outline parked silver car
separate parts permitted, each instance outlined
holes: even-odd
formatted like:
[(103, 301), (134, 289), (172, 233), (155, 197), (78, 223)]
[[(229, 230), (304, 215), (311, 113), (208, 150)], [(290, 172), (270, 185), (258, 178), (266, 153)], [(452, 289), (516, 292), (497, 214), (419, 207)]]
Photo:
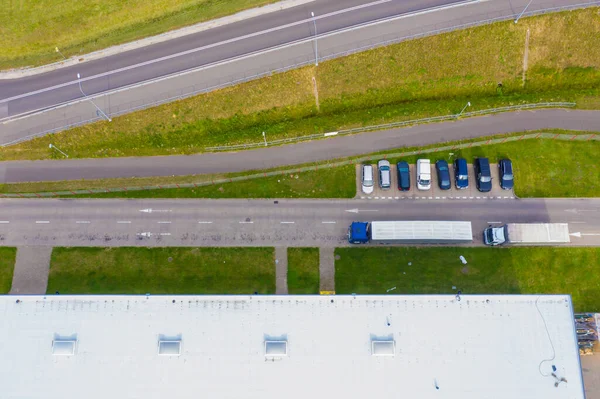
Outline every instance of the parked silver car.
[(382, 190), (386, 190), (391, 188), (391, 175), (390, 162), (386, 160), (381, 160), (378, 162), (379, 178), (379, 185)]

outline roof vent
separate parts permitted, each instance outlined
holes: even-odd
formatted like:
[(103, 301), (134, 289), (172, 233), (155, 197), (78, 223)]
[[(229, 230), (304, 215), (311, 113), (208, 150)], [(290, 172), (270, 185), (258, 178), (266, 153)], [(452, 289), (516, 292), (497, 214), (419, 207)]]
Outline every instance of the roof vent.
[(392, 340), (384, 341), (380, 341), (372, 340), (372, 356), (395, 356), (395, 342)]
[(287, 356), (287, 341), (265, 341), (265, 357), (282, 357)]
[(76, 345), (78, 340), (67, 340), (55, 339), (52, 343), (52, 354), (60, 356), (71, 356), (75, 354)]
[(158, 349), (158, 354), (168, 356), (179, 356), (181, 353), (181, 340), (159, 340)]

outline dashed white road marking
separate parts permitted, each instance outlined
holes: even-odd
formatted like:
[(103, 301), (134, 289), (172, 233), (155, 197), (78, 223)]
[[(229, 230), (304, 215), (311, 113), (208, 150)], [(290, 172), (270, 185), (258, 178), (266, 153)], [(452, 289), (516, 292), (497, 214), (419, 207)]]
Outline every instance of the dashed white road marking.
[(47, 221), (37, 221), (34, 223), (39, 224), (48, 224), (51, 222)]
[(238, 223), (243, 224), (252, 224), (255, 222), (251, 221), (241, 221)]
[(171, 221), (159, 221), (156, 223), (161, 224), (171, 224)]
[(9, 221), (0, 221), (0, 224), (8, 224), (11, 222)]
[(567, 223), (574, 224), (584, 224), (587, 222), (577, 221), (572, 221)]
[(197, 223), (202, 224), (211, 224), (214, 222), (210, 221), (200, 221)]
[(296, 222), (292, 221), (281, 221), (280, 224), (293, 224)]
[(500, 224), (503, 222), (497, 221), (489, 221), (485, 223), (492, 224)]
[(334, 221), (322, 221), (323, 224), (336, 224), (336, 222)]
[(118, 224), (129, 224), (132, 222), (130, 221), (117, 221)]
[(91, 222), (89, 221), (76, 221), (76, 224), (88, 224)]

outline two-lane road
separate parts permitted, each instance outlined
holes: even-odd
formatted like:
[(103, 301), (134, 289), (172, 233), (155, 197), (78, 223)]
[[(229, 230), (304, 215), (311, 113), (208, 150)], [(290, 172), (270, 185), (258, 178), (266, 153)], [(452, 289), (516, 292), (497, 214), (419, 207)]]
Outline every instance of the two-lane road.
[(572, 236), (570, 245), (581, 246), (600, 245), (600, 199), (463, 200), (445, 201), (442, 207), (440, 201), (411, 200), (397, 201), (333, 200), (206, 200), (53, 200), (0, 200), (0, 245), (9, 246), (37, 245), (56, 246), (346, 246), (346, 230), (353, 220), (464, 220), (473, 222), (474, 245), (482, 245), (480, 232), (491, 223), (524, 222), (568, 222)]
[[(342, 1), (318, 0), (311, 3), (232, 24), (120, 54), (43, 74), (15, 80), (0, 81), (0, 144), (13, 143), (104, 118), (91, 102), (81, 94), (76, 76), (82, 75), (82, 88), (106, 114), (113, 116), (198, 93), (209, 91), (276, 72), (314, 63), (317, 53), (320, 60), (338, 57), (388, 43), (489, 22), (515, 18), (530, 2), (526, 0), (351, 0)], [(599, 5), (600, 0), (537, 0), (529, 5), (527, 13)]]
[[(455, 3), (463, 0), (347, 0), (342, 1), (319, 0), (303, 5), (215, 28), (75, 66), (62, 68), (48, 73), (10, 80), (0, 80), (0, 101), (9, 102), (8, 116), (58, 104), (81, 97), (76, 77), (78, 73), (83, 77), (82, 81), (86, 94), (91, 95), (202, 66), (309, 38), (315, 35), (314, 27), (317, 23), (317, 33), (321, 35), (388, 17)], [(314, 23), (311, 13), (315, 13)], [(475, 2), (482, 0), (469, 0)]]

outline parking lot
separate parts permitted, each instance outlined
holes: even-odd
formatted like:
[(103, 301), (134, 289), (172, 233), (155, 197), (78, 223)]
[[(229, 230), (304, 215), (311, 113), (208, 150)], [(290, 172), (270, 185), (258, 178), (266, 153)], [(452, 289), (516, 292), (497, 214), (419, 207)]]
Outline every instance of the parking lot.
[[(356, 198), (381, 200), (386, 199), (419, 199), (442, 200), (479, 199), (514, 199), (516, 198), (513, 190), (503, 190), (499, 184), (499, 174), (497, 163), (491, 163), (492, 189), (490, 192), (484, 193), (478, 191), (475, 184), (475, 178), (472, 164), (468, 164), (469, 176), (469, 187), (461, 190), (456, 188), (454, 178), (454, 171), (452, 163), (449, 164), (452, 186), (450, 190), (441, 190), (438, 185), (437, 174), (435, 167), (435, 160), (431, 159), (431, 166), (432, 178), (431, 189), (426, 191), (417, 190), (416, 185), (416, 165), (410, 164), (410, 179), (411, 187), (409, 191), (400, 191), (398, 188), (398, 179), (397, 175), (396, 164), (391, 164), (391, 179), (392, 185), (390, 189), (386, 190), (381, 190), (379, 186), (379, 175), (376, 162), (372, 163), (374, 171), (375, 180), (375, 184), (373, 193), (368, 195), (362, 192), (361, 185), (361, 165), (356, 165), (356, 182), (357, 194)], [(514, 184), (518, 184), (517, 180)]]

